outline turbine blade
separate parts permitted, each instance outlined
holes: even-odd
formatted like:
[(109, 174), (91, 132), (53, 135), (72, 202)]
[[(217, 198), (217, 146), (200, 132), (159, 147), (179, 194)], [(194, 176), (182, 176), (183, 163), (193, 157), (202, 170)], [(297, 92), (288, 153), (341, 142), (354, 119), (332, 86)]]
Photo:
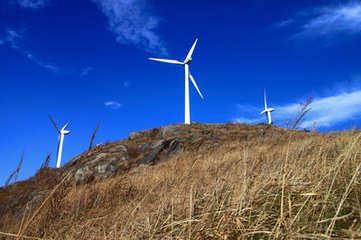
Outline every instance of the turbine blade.
[(183, 65), (185, 63), (176, 60), (166, 59), (153, 58), (149, 58), (149, 60), (161, 62), (173, 64)]
[(263, 110), (260, 114), (261, 115), (267, 112), (267, 110)]
[(69, 125), (72, 121), (73, 120), (69, 121), (68, 124), (67, 122), (65, 126), (64, 124), (64, 128), (63, 126), (62, 130), (65, 130)]
[(55, 127), (60, 134), (61, 129), (60, 131), (60, 129), (54, 120), (50, 115), (49, 113), (48, 115), (49, 117)]
[(191, 59), (195, 48), (198, 41), (198, 39), (196, 39), (193, 45), (192, 46), (192, 47), (189, 52), (186, 59)]
[(266, 93), (266, 89), (264, 89), (264, 101), (265, 109), (267, 109), (267, 100)]
[(202, 93), (200, 91), (193, 76), (192, 76), (190, 72), (189, 71), (189, 76), (194, 86), (202, 99), (203, 99)]

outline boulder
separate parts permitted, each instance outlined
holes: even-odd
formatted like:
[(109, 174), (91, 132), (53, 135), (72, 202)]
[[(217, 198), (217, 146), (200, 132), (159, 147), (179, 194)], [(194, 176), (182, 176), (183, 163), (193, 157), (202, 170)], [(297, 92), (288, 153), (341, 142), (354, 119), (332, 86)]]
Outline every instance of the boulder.
[(153, 130), (148, 130), (144, 131), (134, 132), (130, 133), (129, 138), (130, 139), (135, 139), (143, 137), (152, 137), (156, 136), (159, 132), (159, 129), (151, 129)]
[(169, 125), (171, 126), (167, 126), (163, 128), (162, 127), (161, 134), (162, 138), (165, 138), (177, 136), (188, 134), (189, 134), (190, 130), (190, 126), (186, 125)]
[(127, 147), (123, 145), (118, 145), (114, 146), (108, 149), (107, 152), (110, 153), (116, 153), (123, 152), (127, 152)]
[(138, 138), (142, 136), (141, 132), (133, 132), (129, 134), (129, 139), (134, 139)]
[(77, 169), (77, 170), (74, 175), (74, 179), (76, 183), (80, 183), (85, 181), (89, 179), (91, 177), (92, 173), (92, 171), (89, 166), (84, 166), (84, 167)]
[(183, 150), (180, 143), (177, 139), (172, 140), (169, 144), (168, 149), (168, 151), (167, 149), (168, 154), (175, 154), (181, 151), (182, 150)]
[(103, 177), (114, 174), (115, 173), (117, 169), (113, 164), (105, 163), (106, 164), (99, 165), (95, 167), (93, 174), (94, 177)]
[(143, 164), (147, 164), (154, 163), (156, 159), (157, 161), (158, 155), (162, 150), (168, 146), (169, 142), (170, 141), (163, 140), (159, 140), (149, 145), (148, 150), (149, 153), (147, 154), (141, 162)]
[(94, 158), (86, 164), (89, 165), (94, 165), (98, 163), (96, 162), (99, 162), (105, 159), (110, 155), (106, 153), (99, 153), (99, 154), (94, 157), (96, 158)]

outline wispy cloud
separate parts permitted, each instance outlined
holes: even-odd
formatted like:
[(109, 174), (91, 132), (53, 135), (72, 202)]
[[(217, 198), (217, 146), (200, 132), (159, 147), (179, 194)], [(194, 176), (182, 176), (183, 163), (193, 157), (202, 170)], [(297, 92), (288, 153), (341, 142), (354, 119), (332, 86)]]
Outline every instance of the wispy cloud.
[(237, 104), (236, 106), (237, 110), (237, 115), (239, 116), (232, 119), (230, 120), (233, 122), (250, 124), (254, 124), (261, 123), (263, 119), (258, 113), (259, 113), (262, 111), (260, 107), (253, 106), (249, 104)]
[(294, 23), (294, 19), (284, 19), (286, 20), (282, 20), (278, 22), (274, 23), (272, 27), (278, 28), (282, 28), (287, 27), (293, 24)]
[(12, 48), (14, 49), (18, 49), (18, 43), (23, 37), (21, 32), (18, 32), (12, 29), (7, 29), (4, 36), (0, 37), (0, 45), (8, 45)]
[(83, 76), (83, 77), (88, 75), (93, 69), (92, 67), (84, 67), (86, 68), (82, 68), (81, 71), (81, 76)]
[[(352, 119), (361, 116), (361, 92), (359, 89), (358, 91), (341, 93), (336, 95), (315, 99), (311, 105), (310, 104), (311, 110), (302, 125), (302, 127), (307, 128), (311, 128), (315, 124), (319, 127), (329, 127), (349, 121), (352, 121)], [(295, 115), (299, 109), (299, 105), (295, 104), (290, 104), (285, 106), (277, 108), (281, 117), (285, 118), (288, 114)]]
[(56, 66), (52, 64), (46, 63), (40, 60), (33, 55), (34, 54), (27, 53), (26, 56), (28, 59), (35, 63), (39, 66), (47, 69), (55, 73), (59, 73), (59, 68)]
[[(156, 30), (159, 26), (161, 19), (152, 12), (151, 7), (148, 3), (148, 0), (89, 0), (95, 3), (108, 19), (108, 29), (116, 35), (116, 41), (121, 44), (128, 45), (132, 45), (147, 52), (158, 53), (166, 55), (167, 54), (167, 50), (161, 38)], [(14, 3), (24, 8), (36, 10), (49, 6), (55, 0), (10, 0), (10, 3)]]
[(108, 101), (104, 103), (104, 106), (115, 110), (121, 108), (122, 106), (123, 105), (116, 101)]
[(234, 118), (233, 117), (232, 122), (238, 123), (253, 124), (257, 124), (262, 122), (262, 119), (260, 118), (252, 118), (240, 117), (236, 117), (238, 118)]
[(329, 39), (335, 37), (361, 33), (361, 2), (357, 1), (349, 2), (331, 6), (325, 6), (309, 9), (298, 13), (294, 18), (285, 19), (273, 25), (277, 27), (295, 27), (297, 32), (291, 37), (295, 39), (316, 38), (322, 37)]
[(28, 8), (36, 10), (47, 6), (50, 4), (50, 0), (15, 0), (16, 3), (20, 5), (20, 6), (24, 8)]
[(126, 80), (128, 81), (124, 81), (123, 84), (124, 89), (125, 88), (128, 88), (130, 85), (130, 81)]
[(150, 52), (159, 52), (165, 54), (167, 51), (160, 37), (156, 32), (156, 29), (159, 25), (160, 19), (152, 13), (146, 0), (91, 0), (99, 6), (99, 7), (108, 18), (109, 29), (116, 35), (116, 41), (122, 44), (133, 45), (143, 50)]
[(33, 54), (26, 50), (21, 47), (20, 46), (20, 42), (24, 39), (23, 32), (21, 31), (16, 31), (12, 29), (7, 29), (4, 36), (0, 37), (0, 45), (7, 46), (14, 50), (23, 55), (28, 59), (37, 65), (41, 67), (49, 70), (53, 72), (54, 73), (59, 73), (59, 68), (56, 66), (52, 64), (44, 62), (40, 60)]
[[(328, 128), (340, 124), (353, 121), (353, 119), (361, 117), (361, 90), (354, 90), (356, 91), (344, 92), (321, 98), (315, 98), (310, 106), (311, 110), (306, 116), (305, 120), (300, 127), (304, 128), (311, 128), (315, 125), (321, 128)], [(300, 103), (289, 103), (277, 107), (273, 115), (276, 125), (284, 125), (289, 120), (295, 118), (300, 108)], [(237, 117), (231, 120), (235, 122), (240, 122), (252, 124), (264, 121), (262, 117), (260, 118), (256, 117), (260, 109), (252, 107), (255, 112), (247, 114), (244, 114), (244, 117)]]

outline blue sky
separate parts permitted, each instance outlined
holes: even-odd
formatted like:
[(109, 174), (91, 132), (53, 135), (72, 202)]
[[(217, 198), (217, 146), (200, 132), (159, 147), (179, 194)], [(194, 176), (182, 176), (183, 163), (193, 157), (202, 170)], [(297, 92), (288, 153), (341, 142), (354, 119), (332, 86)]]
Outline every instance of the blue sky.
[(191, 121), (206, 123), (243, 122), (253, 124), (264, 122), (265, 118), (259, 114), (263, 106), (263, 88), (267, 87), (269, 107), (276, 107), (273, 117), (276, 125), (281, 126), (295, 115), (299, 104), (311, 95), (314, 99), (311, 112), (302, 127), (310, 128), (316, 125), (317, 130), (326, 131), (346, 129), (360, 125), (361, 109), (361, 1), (302, 1), (278, 0), (251, 1), (219, 1), (173, 0), (0, 0), (0, 133), (0, 184), (4, 183), (8, 175), (15, 169), (23, 149), (25, 153), (24, 164), (18, 179), (24, 179), (34, 174), (44, 160), (48, 152), (52, 153), (51, 167), (55, 165), (58, 134), (46, 115), (51, 114), (60, 126), (72, 119), (70, 135), (66, 136), (64, 146), (63, 164), (87, 149), (90, 137), (97, 123), (101, 124), (95, 143), (104, 143), (125, 138), (130, 132), (183, 122), (184, 94), (183, 71), (182, 67), (148, 61), (148, 57), (161, 57), (183, 60), (195, 39), (199, 38), (191, 66), (191, 70), (204, 96), (204, 100), (198, 97), (196, 90), (191, 86)]

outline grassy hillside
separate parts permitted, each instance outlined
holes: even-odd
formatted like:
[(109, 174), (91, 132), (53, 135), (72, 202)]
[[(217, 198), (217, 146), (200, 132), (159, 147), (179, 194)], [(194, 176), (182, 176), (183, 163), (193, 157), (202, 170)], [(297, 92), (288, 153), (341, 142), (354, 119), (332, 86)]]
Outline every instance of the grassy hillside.
[(0, 239), (14, 239), (20, 235), (29, 239), (237, 239), (257, 238), (296, 239), (361, 238), (361, 133), (357, 131), (323, 134), (300, 131), (292, 131), (266, 126), (252, 126), (239, 124), (211, 125), (193, 124), (189, 127), (178, 125), (132, 134), (130, 138), (98, 147), (74, 159), (61, 169), (41, 169), (34, 178), (0, 189)]

